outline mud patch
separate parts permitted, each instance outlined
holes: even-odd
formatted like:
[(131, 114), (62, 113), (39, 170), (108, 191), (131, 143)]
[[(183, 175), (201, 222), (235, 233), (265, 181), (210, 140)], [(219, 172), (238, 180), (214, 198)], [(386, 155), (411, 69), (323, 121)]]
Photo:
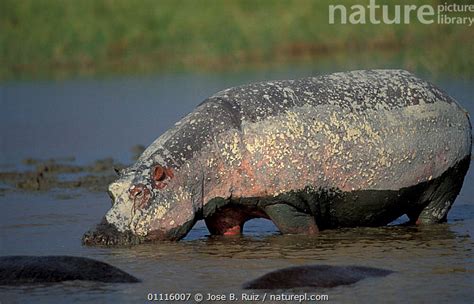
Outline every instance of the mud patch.
[(4, 195), (5, 192), (18, 190), (23, 191), (47, 191), (55, 188), (64, 189), (84, 188), (90, 191), (106, 191), (108, 185), (116, 179), (116, 170), (120, 170), (127, 167), (111, 158), (98, 160), (88, 165), (82, 166), (74, 163), (74, 158), (56, 159), (41, 160), (29, 158), (22, 162), (28, 169), (24, 171), (14, 171), (0, 172), (0, 195)]

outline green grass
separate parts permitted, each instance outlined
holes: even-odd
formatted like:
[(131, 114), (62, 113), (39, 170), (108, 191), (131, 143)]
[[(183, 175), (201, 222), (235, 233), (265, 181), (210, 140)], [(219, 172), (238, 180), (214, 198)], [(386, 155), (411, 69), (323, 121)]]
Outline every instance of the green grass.
[[(450, 74), (460, 77), (474, 78), (474, 47), (474, 28), (463, 25), (422, 25), (413, 20), (411, 25), (328, 25), (328, 5), (332, 3), (349, 5), (369, 3), (364, 0), (343, 1), (237, 0), (226, 1), (210, 0), (172, 0), (168, 1), (146, 0), (137, 1), (117, 0), (1, 0), (0, 7), (0, 80), (43, 78), (55, 78), (109, 74), (131, 74), (154, 73), (180, 70), (203, 71), (224, 71), (247, 68), (301, 64), (315, 66), (332, 64), (340, 69), (394, 66), (440, 75)], [(406, 4), (435, 4), (439, 1), (422, 1), (412, 0)], [(390, 0), (383, 3), (397, 3), (401, 1)]]

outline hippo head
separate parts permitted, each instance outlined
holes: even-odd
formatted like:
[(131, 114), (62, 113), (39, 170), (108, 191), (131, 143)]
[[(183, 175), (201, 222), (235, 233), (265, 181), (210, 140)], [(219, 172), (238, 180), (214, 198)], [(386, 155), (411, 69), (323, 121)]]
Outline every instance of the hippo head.
[(157, 163), (146, 163), (142, 162), (122, 171), (116, 181), (109, 185), (108, 192), (113, 201), (111, 209), (107, 212), (102, 221), (95, 229), (86, 233), (83, 238), (83, 243), (87, 245), (127, 245), (156, 240), (178, 240), (185, 236), (196, 222), (201, 202), (195, 201), (199, 196), (194, 194), (193, 188), (190, 182), (187, 174), (178, 174), (174, 168)]

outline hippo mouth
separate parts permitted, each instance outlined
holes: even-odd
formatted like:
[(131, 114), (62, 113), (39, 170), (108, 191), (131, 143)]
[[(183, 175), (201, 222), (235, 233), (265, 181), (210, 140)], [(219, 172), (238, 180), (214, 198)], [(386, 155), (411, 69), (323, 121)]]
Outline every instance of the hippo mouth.
[(145, 242), (145, 238), (134, 234), (130, 231), (122, 232), (118, 231), (116, 227), (108, 222), (104, 217), (101, 222), (93, 229), (85, 233), (82, 238), (82, 244), (89, 246), (128, 246), (137, 245), (141, 243)]

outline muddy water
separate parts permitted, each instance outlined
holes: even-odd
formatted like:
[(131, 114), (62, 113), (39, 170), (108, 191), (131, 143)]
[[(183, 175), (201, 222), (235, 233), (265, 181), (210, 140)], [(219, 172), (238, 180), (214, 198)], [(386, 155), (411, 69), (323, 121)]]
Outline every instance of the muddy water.
[[(67, 302), (146, 302), (148, 293), (203, 293), (224, 294), (249, 292), (240, 289), (241, 283), (272, 270), (293, 265), (316, 264), (344, 265), (353, 264), (391, 269), (397, 272), (384, 278), (367, 279), (350, 286), (305, 291), (316, 294), (328, 294), (330, 302), (430, 302), (471, 303), (474, 299), (474, 241), (474, 176), (471, 168), (462, 191), (449, 215), (447, 224), (421, 228), (407, 227), (362, 228), (327, 231), (312, 237), (278, 235), (274, 226), (266, 220), (253, 220), (246, 224), (244, 237), (211, 238), (202, 222), (198, 223), (184, 241), (177, 243), (146, 244), (131, 248), (113, 249), (81, 247), (80, 240), (83, 232), (99, 221), (111, 203), (106, 193), (85, 188), (53, 188), (46, 191), (19, 191), (6, 184), (0, 184), (0, 214), (0, 255), (68, 255), (85, 256), (108, 262), (140, 278), (143, 283), (126, 285), (79, 282), (17, 288), (0, 287), (1, 303), (20, 302), (60, 303)], [(21, 160), (27, 157), (44, 158), (62, 158), (75, 155), (77, 164), (86, 164), (105, 157), (112, 157), (123, 164), (131, 161), (130, 147), (136, 144), (148, 144), (203, 99), (217, 90), (233, 85), (261, 79), (289, 78), (310, 75), (311, 71), (289, 71), (257, 74), (221, 75), (183, 75), (138, 79), (126, 79), (40, 83), (5, 84), (0, 86), (1, 107), (0, 118), (1, 142), (0, 171), (24, 170)], [(471, 82), (446, 80), (436, 82), (462, 103), (470, 112), (474, 114), (474, 90)]]

